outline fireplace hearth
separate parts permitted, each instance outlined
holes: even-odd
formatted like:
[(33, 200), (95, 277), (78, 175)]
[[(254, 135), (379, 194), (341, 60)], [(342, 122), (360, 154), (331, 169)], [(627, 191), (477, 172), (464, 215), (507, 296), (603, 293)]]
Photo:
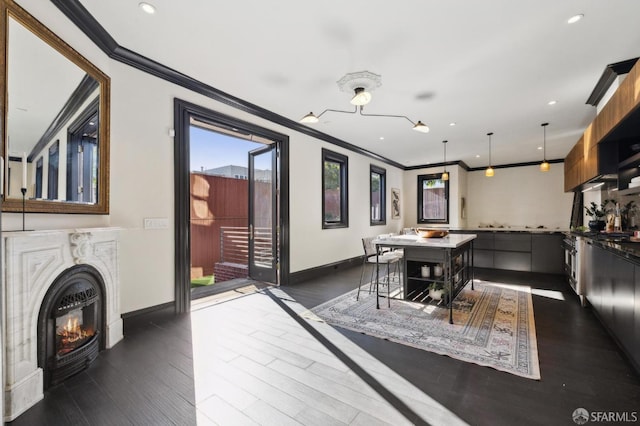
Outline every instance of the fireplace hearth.
[(38, 344), (38, 365), (43, 369), (44, 389), (60, 383), (69, 377), (87, 368), (105, 346), (100, 331), (104, 328), (102, 320), (104, 284), (99, 274), (93, 267), (86, 265), (79, 265), (67, 269), (57, 278), (49, 289), (42, 304), (39, 317)]

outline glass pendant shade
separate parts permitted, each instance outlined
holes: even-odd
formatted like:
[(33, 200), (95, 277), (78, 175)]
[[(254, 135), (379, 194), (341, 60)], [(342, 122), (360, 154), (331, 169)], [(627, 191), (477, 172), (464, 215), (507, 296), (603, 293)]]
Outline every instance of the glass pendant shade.
[(543, 128), (543, 161), (540, 165), (540, 171), (542, 172), (546, 172), (550, 170), (550, 164), (547, 162), (546, 157), (546, 127), (550, 123), (542, 123), (541, 125)]
[(488, 177), (493, 177), (494, 175), (494, 170), (491, 165), (491, 137), (493, 134), (492, 132), (486, 134), (489, 138), (489, 165), (487, 169), (485, 171), (485, 176)]
[(443, 158), (444, 170), (441, 176), (441, 180), (445, 181), (449, 180), (449, 175), (447, 171), (446, 170), (446, 145), (448, 141), (444, 139), (443, 143), (443, 147), (444, 153)]

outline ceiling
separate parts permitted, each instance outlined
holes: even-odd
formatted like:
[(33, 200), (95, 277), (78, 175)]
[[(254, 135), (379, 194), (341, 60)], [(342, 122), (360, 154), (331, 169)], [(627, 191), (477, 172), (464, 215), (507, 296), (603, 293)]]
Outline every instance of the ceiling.
[[(564, 158), (596, 114), (596, 108), (585, 103), (607, 65), (640, 56), (640, 32), (636, 21), (640, 13), (640, 0), (533, 0), (437, 1), (327, 0), (322, 2), (237, 0), (218, 2), (207, 0), (147, 0), (157, 8), (154, 15), (145, 14), (138, 6), (139, 0), (80, 0), (83, 5), (100, 22), (118, 44), (230, 94), (296, 121), (311, 110), (317, 114), (328, 108), (351, 110), (350, 93), (341, 92), (336, 83), (344, 74), (366, 70), (381, 75), (382, 85), (374, 90), (364, 113), (403, 115), (414, 121), (421, 120), (432, 129), (426, 134), (412, 131), (410, 122), (401, 118), (371, 117), (327, 112), (313, 128), (407, 166), (443, 162), (443, 140), (447, 140), (447, 161), (462, 160), (472, 168), (488, 165), (488, 132), (492, 132), (492, 165), (537, 161), (542, 160), (543, 122), (547, 122), (546, 150), (548, 159)], [(575, 14), (585, 14), (581, 21), (569, 25), (566, 20)]]

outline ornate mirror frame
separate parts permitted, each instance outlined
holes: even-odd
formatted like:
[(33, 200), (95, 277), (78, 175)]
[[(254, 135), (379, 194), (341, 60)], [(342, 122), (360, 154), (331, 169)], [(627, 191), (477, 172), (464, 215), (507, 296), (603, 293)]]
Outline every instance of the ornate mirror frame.
[[(15, 20), (92, 77), (98, 82), (100, 88), (99, 97), (98, 162), (97, 201), (92, 204), (61, 201), (26, 199), (24, 206), (24, 211), (29, 212), (71, 214), (109, 214), (109, 139), (110, 117), (110, 78), (91, 63), (31, 15), (11, 0), (0, 0), (0, 13), (3, 24), (0, 33), (0, 116), (1, 121), (0, 126), (0, 154), (4, 160), (4, 167), (1, 171), (2, 175), (3, 194), (7, 194), (8, 150), (7, 151), (8, 129), (7, 125), (8, 109), (7, 82), (8, 68), (7, 57), (9, 37), (8, 33), (9, 19)], [(23, 212), (23, 201), (21, 198), (10, 198), (2, 195), (2, 212)]]

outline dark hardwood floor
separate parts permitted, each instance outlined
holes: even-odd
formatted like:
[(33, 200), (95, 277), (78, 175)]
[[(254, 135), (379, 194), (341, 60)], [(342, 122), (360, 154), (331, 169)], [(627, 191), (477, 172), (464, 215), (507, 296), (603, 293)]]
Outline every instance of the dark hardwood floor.
[[(640, 378), (589, 309), (583, 308), (561, 276), (486, 270), (477, 270), (476, 278), (506, 283), (527, 285), (532, 287), (541, 376), (539, 382), (338, 328), (340, 333), (424, 393), (468, 423), (476, 425), (572, 425), (572, 412), (579, 407), (592, 411), (640, 412)], [(103, 351), (88, 370), (47, 391), (43, 400), (15, 420), (11, 425), (191, 425), (197, 423), (193, 352), (190, 315), (173, 316), (165, 310), (125, 321), (125, 339), (109, 351)], [(360, 268), (356, 267), (281, 289), (288, 297), (306, 307), (310, 308), (354, 288), (359, 278)], [(213, 323), (209, 332), (217, 333)], [(243, 316), (242, 310), (236, 309), (237, 315)]]

